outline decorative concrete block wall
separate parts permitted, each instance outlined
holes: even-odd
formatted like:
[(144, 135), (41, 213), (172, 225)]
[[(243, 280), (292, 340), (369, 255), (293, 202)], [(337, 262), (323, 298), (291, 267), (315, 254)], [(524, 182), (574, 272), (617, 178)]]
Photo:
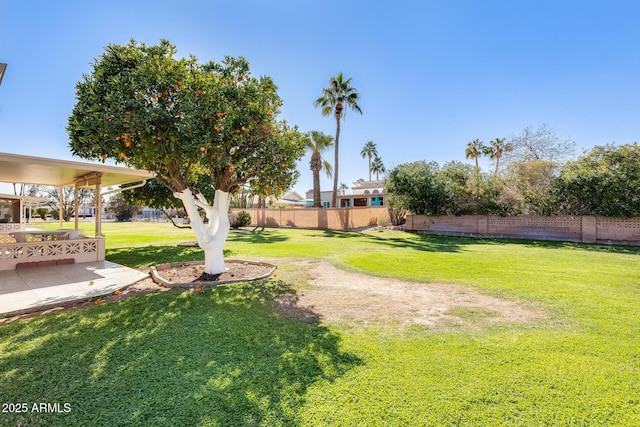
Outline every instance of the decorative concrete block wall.
[(465, 236), (488, 237), (519, 238), (546, 240), (557, 240), (574, 242), (640, 245), (640, 218), (612, 218), (588, 216), (554, 216), (550, 217), (540, 216), (522, 216), (508, 217), (476, 215), (472, 216), (429, 216), (408, 214), (406, 227), (407, 231), (435, 234)]

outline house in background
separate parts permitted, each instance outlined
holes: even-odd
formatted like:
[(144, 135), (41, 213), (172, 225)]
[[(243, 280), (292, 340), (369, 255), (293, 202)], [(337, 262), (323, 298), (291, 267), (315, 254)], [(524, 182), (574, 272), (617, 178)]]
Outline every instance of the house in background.
[[(357, 207), (380, 206), (385, 206), (387, 201), (387, 195), (385, 189), (386, 181), (381, 180), (367, 181), (361, 179), (353, 183), (352, 194), (345, 194), (339, 193), (337, 197), (337, 202), (339, 207)], [(331, 203), (333, 191), (321, 191), (321, 207), (326, 208), (331, 207)], [(306, 191), (306, 207), (313, 207), (313, 190)]]
[[(321, 208), (327, 208), (331, 207), (331, 203), (332, 199), (333, 191), (329, 190), (329, 191), (320, 191), (321, 199)], [(306, 193), (306, 203), (305, 207), (311, 208), (313, 205), (314, 197), (313, 190), (308, 190)]]
[(339, 207), (357, 207), (380, 206), (386, 206), (387, 198), (385, 187), (386, 181), (380, 180), (365, 181), (363, 178), (353, 183), (352, 194), (348, 195), (337, 195), (337, 202)]

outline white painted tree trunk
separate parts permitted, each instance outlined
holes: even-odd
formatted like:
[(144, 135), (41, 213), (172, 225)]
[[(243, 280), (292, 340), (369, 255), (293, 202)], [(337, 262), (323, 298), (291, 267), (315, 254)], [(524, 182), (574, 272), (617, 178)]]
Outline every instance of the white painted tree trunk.
[[(191, 226), (196, 236), (199, 247), (204, 250), (205, 258), (205, 272), (211, 274), (219, 274), (227, 271), (224, 261), (223, 248), (229, 232), (230, 226), (228, 214), (229, 204), (229, 193), (220, 190), (216, 190), (213, 206), (209, 205), (206, 199), (200, 194), (194, 195), (188, 188), (181, 192), (173, 195), (180, 199), (184, 206), (190, 220)], [(208, 224), (204, 223), (197, 208), (199, 207), (204, 211), (205, 215), (208, 220)]]

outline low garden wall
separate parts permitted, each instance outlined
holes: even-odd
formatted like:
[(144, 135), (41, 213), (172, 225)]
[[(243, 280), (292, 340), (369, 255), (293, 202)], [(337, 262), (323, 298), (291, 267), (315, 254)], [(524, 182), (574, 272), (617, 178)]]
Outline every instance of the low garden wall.
[(640, 218), (615, 218), (588, 216), (524, 216), (508, 217), (477, 215), (461, 216), (432, 216), (407, 214), (406, 231), (435, 234), (484, 237), (525, 238), (530, 239), (570, 241), (574, 242), (640, 245)]
[(258, 209), (254, 208), (240, 209), (231, 209), (232, 213), (238, 213), (244, 210), (251, 215), (251, 226), (287, 227), (317, 229), (344, 230), (376, 226), (379, 218), (388, 217), (387, 207), (380, 207), (327, 208), (278, 208)]

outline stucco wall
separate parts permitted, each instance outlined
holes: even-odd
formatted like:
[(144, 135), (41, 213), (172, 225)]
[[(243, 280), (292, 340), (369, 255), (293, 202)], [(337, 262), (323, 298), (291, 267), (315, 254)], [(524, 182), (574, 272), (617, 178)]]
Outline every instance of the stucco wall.
[(232, 209), (233, 214), (244, 210), (250, 214), (253, 226), (287, 227), (317, 229), (346, 230), (377, 225), (378, 218), (388, 217), (387, 208), (382, 207), (326, 208), (311, 208), (257, 209), (253, 208), (243, 209)]

